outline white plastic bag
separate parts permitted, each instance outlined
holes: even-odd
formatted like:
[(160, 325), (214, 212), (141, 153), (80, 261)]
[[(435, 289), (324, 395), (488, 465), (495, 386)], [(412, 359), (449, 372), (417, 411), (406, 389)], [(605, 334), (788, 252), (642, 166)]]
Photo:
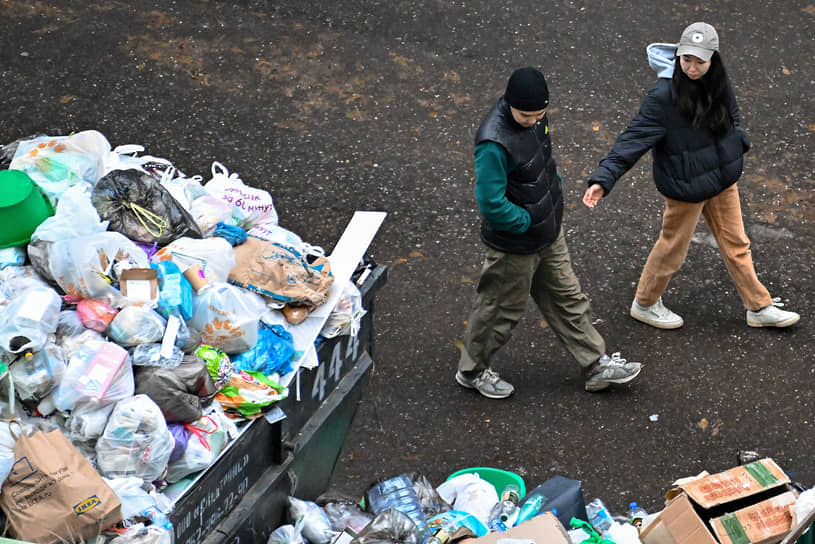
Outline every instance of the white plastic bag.
[(109, 478), (138, 477), (147, 483), (157, 480), (164, 472), (174, 445), (174, 439), (168, 429), (160, 408), (147, 395), (139, 394), (117, 402), (96, 447), (98, 467), (101, 474)]
[(194, 297), (192, 319), (187, 322), (190, 327), (201, 331), (202, 341), (229, 354), (239, 353), (250, 350), (258, 340), (258, 331), (260, 316), (265, 310), (265, 303), (260, 296), (235, 286), (225, 283), (215, 283), (208, 286), (205, 290)]
[(479, 519), (485, 526), (489, 526), (489, 522), (492, 510), (499, 500), (498, 494), (493, 485), (485, 480), (481, 479), (477, 473), (465, 473), (450, 479), (438, 486), (437, 490), (441, 497), (456, 510), (461, 510), (470, 513)]
[(168, 259), (173, 261), (183, 272), (188, 268), (196, 265), (200, 267), (209, 282), (225, 282), (236, 261), (233, 247), (228, 241), (220, 237), (213, 237), (201, 239), (195, 239), (187, 237), (182, 237), (172, 242), (157, 252), (150, 260), (157, 262)]
[(303, 241), (301, 237), (295, 233), (276, 224), (276, 223), (263, 223), (253, 226), (246, 234), (267, 241), (276, 242), (285, 246), (296, 248), (299, 253), (311, 256), (325, 255), (325, 250), (319, 246), (315, 246)]
[(149, 174), (160, 180), (167, 173), (173, 175), (177, 172), (171, 161), (165, 158), (146, 155), (138, 156), (146, 149), (142, 146), (137, 144), (126, 144), (118, 146), (104, 156), (102, 162), (102, 166), (99, 177), (103, 176), (114, 170), (136, 169)]
[(230, 174), (224, 165), (216, 161), (212, 163), (212, 178), (204, 185), (204, 189), (209, 193), (232, 205), (232, 216), (235, 224), (245, 230), (249, 230), (255, 225), (262, 223), (278, 224), (278, 216), (274, 206), (272, 196), (266, 191), (247, 186), (236, 173)]
[(222, 222), (231, 225), (234, 221), (232, 215), (232, 205), (215, 196), (209, 195), (203, 195), (192, 201), (190, 205), (190, 212), (193, 217), (205, 236), (209, 236), (215, 229), (218, 224)]
[(102, 221), (91, 201), (91, 186), (86, 183), (81, 183), (71, 187), (64, 192), (55, 210), (55, 215), (48, 218), (36, 228), (31, 238), (32, 242), (40, 240), (51, 242), (79, 237), (106, 231), (108, 222)]

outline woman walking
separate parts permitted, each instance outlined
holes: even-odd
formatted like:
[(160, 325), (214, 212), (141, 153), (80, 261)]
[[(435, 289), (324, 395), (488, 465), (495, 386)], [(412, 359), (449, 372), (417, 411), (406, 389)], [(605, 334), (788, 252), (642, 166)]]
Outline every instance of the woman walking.
[(715, 238), (726, 266), (746, 310), (747, 325), (754, 327), (787, 327), (799, 321), (799, 314), (780, 309), (779, 299), (773, 299), (755, 273), (748, 239), (744, 230), (737, 183), (743, 168), (743, 156), (750, 146), (749, 140), (740, 126), (740, 116), (734, 93), (719, 52), (719, 40), (716, 30), (709, 24), (697, 22), (684, 29), (678, 45), (659, 43), (649, 45), (647, 49), (650, 64), (660, 78), (643, 101), (640, 110), (589, 179), (583, 202), (591, 209), (610, 192), (616, 182), (649, 150), (653, 150), (653, 174), (657, 188), (664, 198), (665, 206), (661, 231), (642, 272), (630, 312), (633, 318), (660, 329), (673, 329), (683, 326), (683, 319), (663, 305), (662, 296), (671, 277), (683, 264), (696, 226), (701, 214)]

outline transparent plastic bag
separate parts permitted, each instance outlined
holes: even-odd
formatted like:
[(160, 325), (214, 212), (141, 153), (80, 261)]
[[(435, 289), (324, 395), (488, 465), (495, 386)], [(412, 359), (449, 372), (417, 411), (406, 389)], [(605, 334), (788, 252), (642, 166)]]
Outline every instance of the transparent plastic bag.
[(49, 287), (34, 286), (24, 290), (12, 299), (10, 303), (0, 311), (0, 347), (10, 353), (20, 353), (24, 351), (38, 351), (42, 349), (48, 340), (48, 335), (56, 332), (62, 303), (62, 299), (56, 291)]
[(172, 528), (165, 516), (172, 509), (172, 503), (165, 495), (153, 491), (149, 492), (144, 489), (144, 482), (141, 478), (133, 477), (102, 479), (112, 488), (121, 501), (121, 511), (123, 520), (133, 523), (136, 518), (149, 518), (153, 524), (165, 528)]
[(0, 269), (12, 266), (21, 266), (25, 264), (27, 253), (26, 246), (13, 246), (0, 249)]
[(125, 268), (149, 268), (149, 262), (145, 251), (123, 235), (117, 232), (100, 232), (91, 235), (56, 241), (49, 248), (48, 255), (49, 269), (52, 277), (64, 292), (78, 299), (88, 298), (103, 299), (113, 306), (119, 306), (124, 297), (118, 288), (118, 274)]
[(342, 335), (347, 335), (356, 336), (361, 326), (361, 322), (362, 318), (366, 313), (362, 305), (362, 296), (360, 291), (353, 281), (348, 280), (343, 287), (342, 292), (323, 327), (320, 334), (326, 338), (330, 338)]
[(53, 394), (54, 402), (57, 409), (64, 412), (72, 410), (79, 403), (88, 402), (98, 406), (103, 406), (132, 396), (135, 389), (133, 374), (128, 352), (116, 344), (104, 341), (93, 343), (85, 343), (71, 356), (62, 379), (57, 385)]
[(329, 502), (323, 507), (331, 523), (332, 529), (339, 532), (347, 528), (349, 528), (358, 533), (372, 521), (374, 517), (371, 513), (363, 511), (358, 503), (337, 502)]
[(16, 393), (21, 402), (34, 406), (51, 392), (62, 379), (66, 369), (66, 361), (64, 353), (61, 347), (50, 342), (41, 350), (35, 353), (30, 357), (22, 357), (16, 360), (10, 367), (10, 372), (13, 380)]
[(292, 496), (288, 497), (289, 507), (289, 519), (295, 521), (303, 520), (302, 535), (312, 544), (329, 544), (338, 533), (331, 528), (331, 523), (322, 507), (311, 501), (306, 501)]
[(111, 338), (120, 345), (127, 347), (137, 346), (141, 344), (159, 342), (163, 337), (167, 323), (165, 319), (152, 309), (146, 306), (129, 305), (120, 310), (109, 324), (108, 333)]
[(389, 509), (379, 514), (353, 539), (351, 544), (420, 544), (421, 540), (420, 530), (409, 516), (395, 509)]
[(103, 476), (110, 478), (137, 477), (148, 483), (157, 480), (165, 471), (173, 446), (173, 438), (158, 406), (146, 395), (139, 394), (120, 401), (115, 405), (96, 447), (98, 467)]
[(165, 479), (171, 483), (176, 482), (189, 475), (205, 469), (212, 464), (226, 443), (226, 434), (219, 426), (215, 419), (208, 416), (203, 416), (195, 424), (184, 424), (185, 429), (191, 434), (187, 439), (187, 446), (180, 459), (169, 464)]
[(104, 136), (97, 131), (83, 131), (70, 136), (38, 136), (29, 140), (20, 141), (10, 165), (10, 169), (21, 170), (27, 173), (49, 197), (55, 205), (66, 190), (75, 184), (84, 182), (94, 186), (100, 176), (102, 160), (105, 154), (110, 153), (110, 144)]

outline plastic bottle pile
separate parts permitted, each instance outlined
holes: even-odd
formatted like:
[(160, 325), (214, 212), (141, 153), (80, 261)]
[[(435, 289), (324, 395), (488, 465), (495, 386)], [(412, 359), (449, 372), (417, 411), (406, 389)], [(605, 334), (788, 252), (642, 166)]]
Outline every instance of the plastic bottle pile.
[[(376, 483), (367, 491), (363, 500), (356, 502), (345, 497), (335, 498), (324, 496), (313, 502), (290, 497), (288, 516), (291, 522), (278, 528), (269, 538), (267, 544), (330, 544), (343, 541), (342, 537), (347, 536), (353, 544), (381, 544), (386, 542), (404, 544), (444, 544), (464, 538), (481, 537), (491, 532), (502, 533), (546, 512), (551, 512), (560, 520), (573, 543), (604, 544), (639, 544), (639, 527), (648, 513), (632, 501), (627, 516), (613, 517), (599, 497), (586, 505), (574, 503), (575, 497), (563, 487), (564, 494), (559, 498), (546, 496), (544, 484), (527, 493), (516, 483), (499, 484), (500, 489), (475, 473), (467, 473), (451, 477), (436, 488), (421, 474), (411, 473), (396, 476)], [(563, 512), (557, 511), (556, 504), (563, 505)], [(586, 513), (588, 521), (582, 519)]]
[[(294, 345), (290, 331), (294, 326), (281, 311), (289, 304), (308, 311), (325, 299), (309, 290), (307, 302), (275, 298), (267, 286), (248, 288), (230, 275), (238, 266), (236, 254), (249, 238), (287, 250), (287, 258), (322, 255), (322, 251), (281, 226), (270, 193), (248, 185), (215, 161), (210, 179), (184, 175), (167, 159), (143, 155), (141, 146), (112, 147), (100, 132), (88, 131), (69, 136), (40, 136), (19, 140), (0, 148), (0, 379), (0, 477), (5, 480), (15, 461), (15, 438), (8, 421), (19, 421), (25, 434), (59, 429), (98, 471), (121, 499), (123, 518), (118, 532), (99, 536), (97, 542), (160, 542), (168, 538), (170, 495), (179, 495), (195, 474), (207, 468), (248, 419), (255, 418), (288, 394), (286, 376), (291, 376), (302, 353)], [(360, 293), (350, 281), (322, 333), (326, 337), (355, 332), (363, 312)], [(321, 281), (326, 291), (332, 279), (326, 267)]]

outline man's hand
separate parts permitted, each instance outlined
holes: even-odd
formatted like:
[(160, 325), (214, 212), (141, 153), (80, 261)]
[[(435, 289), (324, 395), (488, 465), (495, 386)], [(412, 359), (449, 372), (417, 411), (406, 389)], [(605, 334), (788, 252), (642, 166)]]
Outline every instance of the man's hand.
[(602, 197), (604, 196), (604, 191), (603, 187), (599, 184), (592, 184), (585, 192), (582, 200), (585, 205), (590, 208), (594, 208)]

